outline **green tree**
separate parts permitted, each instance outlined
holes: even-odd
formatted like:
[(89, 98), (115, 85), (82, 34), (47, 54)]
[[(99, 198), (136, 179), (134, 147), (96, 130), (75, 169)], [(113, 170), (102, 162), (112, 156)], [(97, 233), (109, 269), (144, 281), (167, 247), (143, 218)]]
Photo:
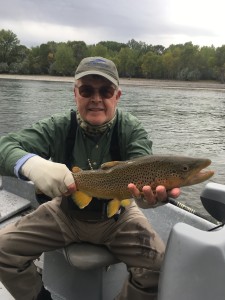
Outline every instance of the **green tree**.
[(29, 69), (31, 74), (49, 74), (51, 65), (54, 63), (56, 49), (58, 44), (52, 41), (51, 41), (46, 44), (41, 44), (40, 46), (32, 47), (27, 58), (27, 60), (29, 64)]
[(50, 73), (53, 74), (64, 76), (71, 76), (74, 74), (75, 64), (75, 60), (73, 56), (73, 51), (71, 48), (71, 47), (64, 43), (60, 43), (59, 45), (58, 43), (57, 49), (55, 55), (55, 62), (52, 64)]
[(120, 76), (125, 77), (133, 77), (137, 74), (138, 66), (138, 53), (135, 51), (129, 48), (121, 48), (120, 52), (118, 54), (115, 58), (115, 62), (117, 65)]
[(179, 71), (177, 75), (177, 79), (184, 80), (196, 80), (200, 78), (199, 63), (199, 46), (191, 44), (193, 43), (191, 42), (186, 42), (181, 48), (180, 56), (179, 61)]
[(2, 29), (1, 31), (0, 29), (0, 62), (2, 63), (6, 63), (9, 65), (17, 60), (17, 50), (20, 43), (20, 42), (15, 34), (11, 31)]
[(73, 51), (73, 55), (75, 62), (75, 68), (77, 67), (79, 63), (83, 58), (87, 56), (88, 47), (87, 46), (85, 42), (81, 41), (68, 41), (67, 44), (72, 50)]
[(48, 74), (49, 72), (49, 68), (51, 64), (51, 60), (49, 55), (50, 51), (49, 46), (48, 44), (41, 44), (39, 50), (39, 63), (42, 75), (43, 74)]
[(98, 44), (102, 45), (107, 48), (108, 51), (115, 54), (116, 53), (118, 53), (122, 48), (126, 48), (127, 46), (125, 43), (121, 43), (113, 41), (102, 41), (98, 43)]
[(8, 64), (4, 62), (0, 62), (0, 73), (8, 73), (9, 69), (9, 68)]
[(23, 45), (19, 45), (16, 50), (17, 54), (17, 60), (9, 65), (9, 73), (20, 74), (29, 74), (29, 63), (28, 58), (30, 50), (25, 46)]
[(142, 66), (142, 71), (145, 77), (148, 78), (153, 78), (157, 79), (162, 78), (162, 56), (150, 51), (146, 53), (143, 58), (143, 62), (141, 68)]
[(40, 46), (35, 46), (37, 47), (32, 47), (28, 57), (29, 66), (29, 70), (30, 74), (42, 74), (42, 70), (40, 60)]
[(187, 42), (181, 47), (180, 58), (180, 63), (181, 69), (187, 67), (191, 69), (195, 69), (198, 64), (199, 52), (199, 46), (191, 44), (193, 43), (191, 42)]
[(156, 45), (154, 46), (150, 45), (149, 48), (149, 50), (158, 54), (162, 55), (164, 53), (165, 49), (165, 47), (161, 45)]
[(74, 75), (74, 70), (82, 59), (87, 56), (102, 56), (113, 60), (116, 64), (121, 77), (139, 77), (187, 80), (210, 79), (215, 79), (225, 83), (225, 45), (217, 48), (213, 46), (209, 47), (205, 46), (200, 48), (198, 45), (193, 45), (191, 41), (184, 44), (171, 45), (167, 48), (161, 45), (154, 45), (132, 39), (126, 44), (113, 41), (102, 41), (95, 45), (87, 45), (82, 41), (69, 41), (66, 43), (57, 43), (53, 41), (29, 49), (25, 46), (21, 45), (17, 37), (12, 31), (2, 29), (0, 32), (0, 73), (33, 74), (70, 75)]
[(162, 66), (164, 75), (163, 76), (164, 79), (176, 79), (178, 73), (180, 69), (180, 55), (181, 51), (180, 46), (171, 45), (168, 49), (167, 48), (162, 56)]
[(144, 54), (149, 51), (149, 46), (144, 42), (137, 42), (136, 40), (132, 39), (129, 41), (128, 41), (127, 45), (130, 49), (134, 51), (140, 55)]
[(215, 55), (216, 51), (214, 46), (209, 47), (207, 46), (203, 46), (199, 51), (199, 57), (198, 62), (199, 68), (201, 75), (201, 79), (214, 79), (216, 78), (215, 71), (215, 63), (216, 57)]
[(225, 45), (222, 46), (217, 48), (216, 51), (216, 66), (217, 76), (218, 80), (222, 83), (225, 83)]
[(106, 57), (107, 59), (108, 55), (108, 52), (106, 47), (99, 43), (96, 45), (92, 45), (88, 47), (88, 55), (91, 56), (97, 56)]
[(200, 78), (199, 62), (199, 46), (194, 45), (190, 42), (183, 44), (171, 45), (164, 51), (163, 56), (163, 66), (164, 78), (184, 80), (195, 80)]

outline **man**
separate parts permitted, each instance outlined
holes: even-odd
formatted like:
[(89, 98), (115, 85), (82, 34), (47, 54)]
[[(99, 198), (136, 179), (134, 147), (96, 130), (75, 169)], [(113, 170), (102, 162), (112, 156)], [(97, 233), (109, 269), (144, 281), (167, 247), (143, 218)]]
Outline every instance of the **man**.
[[(112, 160), (126, 160), (136, 157), (151, 154), (151, 143), (148, 139), (147, 134), (138, 120), (129, 114), (116, 109), (121, 95), (118, 73), (116, 67), (112, 61), (99, 57), (88, 57), (81, 61), (75, 73), (75, 85), (74, 90), (77, 109), (75, 119), (76, 128), (72, 126), (72, 113), (68, 112), (53, 116), (17, 133), (12, 133), (0, 139), (0, 171), (2, 175), (15, 175), (21, 179), (32, 180), (37, 190), (53, 199), (42, 204), (32, 213), (24, 217), (20, 221), (1, 230), (0, 241), (0, 279), (16, 300), (51, 299), (50, 293), (45, 289), (33, 263), (43, 252), (60, 248), (75, 242), (87, 241), (92, 243), (103, 244), (116, 256), (127, 265), (129, 277), (125, 283), (121, 292), (116, 299), (143, 300), (156, 299), (160, 267), (164, 253), (164, 246), (160, 238), (154, 231), (148, 221), (135, 203), (125, 208), (119, 209), (115, 216), (108, 218), (106, 211), (108, 200), (93, 199), (87, 207), (81, 210), (76, 205), (70, 196), (77, 189), (69, 168), (75, 165), (83, 169), (98, 169), (102, 163)], [(143, 198), (134, 184), (130, 183), (128, 187), (139, 206), (150, 208), (154, 207), (166, 200), (168, 196), (176, 197), (180, 194), (180, 189), (174, 189), (167, 193), (163, 186), (158, 186), (155, 194), (148, 185), (143, 188)], [(68, 146), (72, 139), (72, 144), (68, 152)]]

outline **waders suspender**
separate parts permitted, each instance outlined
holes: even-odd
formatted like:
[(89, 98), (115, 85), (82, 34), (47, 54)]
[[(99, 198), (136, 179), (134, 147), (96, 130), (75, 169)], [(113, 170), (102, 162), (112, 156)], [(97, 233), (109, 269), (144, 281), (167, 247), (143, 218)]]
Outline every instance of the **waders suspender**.
[[(70, 127), (68, 135), (66, 139), (65, 162), (66, 166), (70, 169), (72, 168), (71, 161), (72, 163), (72, 153), (76, 137), (77, 125), (76, 112), (73, 110), (71, 110), (71, 120)], [(112, 137), (110, 145), (110, 152), (112, 159), (116, 161), (121, 160), (121, 158), (118, 139), (118, 122), (117, 120), (113, 130)], [(36, 199), (40, 205), (41, 204), (53, 199), (48, 196), (43, 194), (36, 194)]]
[[(69, 132), (66, 141), (66, 147), (65, 156), (66, 158), (65, 163), (70, 170), (71, 168), (72, 153), (76, 137), (77, 125), (76, 112), (73, 110), (71, 110), (71, 120)], [(121, 159), (118, 137), (118, 122), (117, 120), (113, 130), (110, 146), (110, 152), (112, 159), (112, 161), (120, 161)]]
[[(96, 219), (96, 220), (103, 219), (107, 219), (107, 210), (108, 200), (104, 200), (100, 201), (94, 197), (90, 204), (81, 211), (68, 197), (68, 205), (73, 212), (74, 216), (75, 214), (79, 220), (79, 214), (83, 220), (85, 216), (88, 219), (93, 219), (94, 214)], [(73, 110), (71, 110), (71, 122), (69, 132), (66, 141), (66, 149), (65, 153), (66, 157), (65, 163), (70, 170), (72, 167), (71, 163), (72, 161), (72, 153), (76, 137), (77, 125), (76, 112)], [(121, 160), (118, 137), (118, 122), (117, 120), (113, 130), (110, 146), (111, 159), (116, 161)], [(119, 213), (114, 216), (115, 222), (119, 217), (120, 213), (122, 213), (125, 209), (121, 209)], [(61, 202), (65, 204), (65, 201)]]

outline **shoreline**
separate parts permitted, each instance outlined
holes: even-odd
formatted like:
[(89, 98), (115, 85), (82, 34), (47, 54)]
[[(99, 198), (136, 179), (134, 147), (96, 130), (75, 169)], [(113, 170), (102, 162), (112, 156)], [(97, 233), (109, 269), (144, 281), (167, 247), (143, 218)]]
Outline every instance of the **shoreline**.
[[(125, 85), (130, 86), (130, 85), (135, 86), (142, 86), (154, 88), (161, 88), (182, 89), (197, 89), (212, 90), (225, 91), (225, 84), (220, 83), (216, 81), (188, 81), (168, 80), (154, 79), (126, 78), (120, 78), (120, 84), (121, 86)], [(22, 75), (4, 74), (0, 74), (0, 79), (13, 80), (19, 80), (42, 81), (59, 82), (63, 82), (74, 83), (74, 77), (63, 77), (59, 76), (41, 75)]]

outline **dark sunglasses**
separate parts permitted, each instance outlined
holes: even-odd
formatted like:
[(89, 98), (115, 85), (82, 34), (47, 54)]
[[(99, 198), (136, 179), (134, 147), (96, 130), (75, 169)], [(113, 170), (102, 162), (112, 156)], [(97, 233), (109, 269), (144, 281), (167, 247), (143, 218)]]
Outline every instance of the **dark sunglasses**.
[(95, 88), (89, 85), (82, 85), (79, 87), (77, 87), (80, 95), (81, 96), (84, 98), (90, 98), (95, 95), (95, 92), (98, 91), (98, 93), (102, 99), (108, 99), (112, 97), (114, 95), (116, 88), (112, 86), (103, 86), (98, 89)]

